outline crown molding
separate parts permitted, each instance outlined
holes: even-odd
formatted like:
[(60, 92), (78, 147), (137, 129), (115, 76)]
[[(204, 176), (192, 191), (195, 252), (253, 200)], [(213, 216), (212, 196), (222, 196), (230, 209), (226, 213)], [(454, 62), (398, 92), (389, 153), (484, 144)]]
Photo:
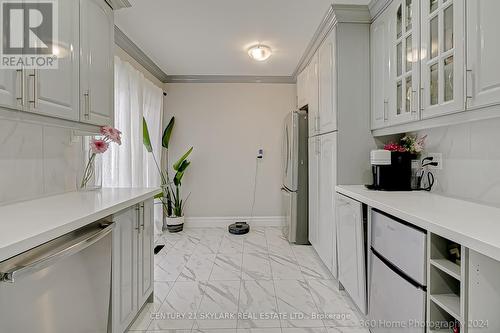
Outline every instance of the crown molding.
[(393, 0), (372, 0), (368, 5), (368, 6), (372, 20), (372, 22), (391, 4)]
[(163, 83), (167, 82), (167, 74), (150, 59), (134, 42), (130, 39), (115, 25), (115, 44), (121, 48), (140, 64), (154, 76)]
[(291, 76), (249, 76), (227, 75), (168, 75), (166, 83), (263, 83), (286, 84), (295, 84), (295, 79)]
[(334, 5), (336, 4), (330, 6), (318, 27), (299, 62), (292, 76), (296, 79), (297, 75), (305, 69), (324, 40), (335, 26), (337, 23), (346, 23), (371, 24), (371, 18), (368, 6), (362, 5)]

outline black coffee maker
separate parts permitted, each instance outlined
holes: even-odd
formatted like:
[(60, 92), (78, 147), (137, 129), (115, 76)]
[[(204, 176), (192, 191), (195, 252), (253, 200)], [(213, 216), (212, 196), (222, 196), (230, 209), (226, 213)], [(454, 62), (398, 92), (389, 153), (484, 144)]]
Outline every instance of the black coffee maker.
[(412, 191), (412, 169), (411, 164), (413, 159), (415, 159), (415, 155), (407, 152), (393, 152), (385, 150), (373, 150), (371, 153), (371, 161), (373, 177), (373, 184), (368, 186), (369, 189), (387, 191)]

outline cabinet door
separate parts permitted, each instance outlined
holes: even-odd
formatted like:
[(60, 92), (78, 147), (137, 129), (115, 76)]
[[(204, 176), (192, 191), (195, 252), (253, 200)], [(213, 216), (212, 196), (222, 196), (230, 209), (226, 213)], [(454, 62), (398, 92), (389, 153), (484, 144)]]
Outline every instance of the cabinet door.
[(146, 302), (153, 292), (154, 278), (154, 245), (153, 200), (148, 200), (141, 204), (139, 212), (140, 225), (139, 242), (139, 252), (138, 256), (139, 260), (138, 273), (138, 307), (140, 308)]
[(309, 163), (308, 167), (309, 175), (309, 182), (308, 186), (309, 196), (309, 241), (313, 246), (317, 246), (318, 242), (318, 211), (319, 205), (318, 200), (319, 182), (318, 178), (319, 174), (318, 172), (319, 160), (319, 138), (315, 137), (309, 139)]
[(315, 54), (312, 58), (307, 70), (308, 71), (307, 82), (307, 93), (309, 121), (309, 135), (313, 136), (319, 133), (319, 95), (318, 58), (318, 54)]
[(338, 278), (347, 292), (355, 303), (363, 313), (366, 313), (366, 275), (365, 254), (364, 227), (362, 209), (361, 203), (341, 195), (337, 195), (336, 207), (337, 215), (338, 266), (339, 270)]
[(319, 55), (319, 67), (318, 71), (319, 83), (319, 133), (328, 133), (337, 129), (336, 102), (336, 94), (335, 65), (336, 43), (336, 30), (335, 28), (325, 40), (319, 49), (318, 53)]
[(113, 235), (113, 260), (112, 303), (112, 325), (114, 333), (123, 333), (135, 316), (138, 310), (137, 295), (137, 260), (138, 242), (137, 231), (139, 227), (138, 222), (138, 206), (124, 210), (114, 216), (114, 221), (116, 225)]
[(464, 31), (465, 19), (464, 14), (465, 0), (422, 0), (421, 5), (421, 55), (422, 113), (423, 119), (451, 113), (459, 112), (465, 110), (464, 93), (464, 51)]
[(472, 0), (467, 2), (467, 22), (466, 26), (467, 32), (467, 88), (468, 108), (476, 108), (500, 103), (500, 64), (498, 59), (498, 55), (500, 51), (500, 40), (498, 34), (499, 29), (498, 18), (498, 14), (500, 11), (500, 1), (482, 0)]
[(468, 304), (466, 311), (468, 311), (468, 320), (471, 324), (468, 328), (468, 333), (495, 333), (500, 332), (500, 321), (498, 308), (500, 308), (500, 281), (498, 278), (500, 275), (500, 262), (474, 251), (469, 250), (468, 284), (467, 295)]
[(336, 234), (334, 209), (337, 163), (336, 164), (337, 141), (337, 133), (331, 133), (326, 135), (321, 136), (320, 143), (319, 168), (319, 193), (318, 240), (317, 252), (324, 263), (330, 270), (336, 278), (337, 275), (336, 242), (335, 232)]
[(81, 111), (80, 118), (82, 122), (98, 125), (113, 125), (113, 119), (114, 115), (113, 106), (114, 101), (113, 66), (114, 31), (113, 14), (111, 8), (102, 0), (80, 0), (81, 12), (81, 22), (80, 37), (82, 58), (80, 62), (81, 70), (81, 91), (80, 95), (81, 103)]
[(419, 74), (419, 23), (418, 16), (419, 0), (397, 0), (388, 8), (391, 16), (389, 31), (389, 37), (392, 41), (391, 52), (392, 65), (390, 74), (391, 78), (391, 93), (389, 111), (389, 119), (390, 125), (393, 125), (418, 120), (418, 101), (419, 83), (420, 79)]
[(79, 0), (65, 0), (56, 2), (58, 5), (58, 40), (54, 42), (54, 52), (58, 58), (58, 69), (27, 70), (27, 75), (26, 79), (27, 83), (28, 101), (28, 111), (44, 114), (65, 119), (78, 121), (79, 115), (79, 25), (74, 23), (79, 21)]
[(370, 28), (371, 46), (371, 115), (372, 129), (376, 129), (387, 126), (388, 116), (389, 98), (390, 92), (388, 88), (391, 87), (390, 82), (390, 54), (392, 39), (389, 43), (389, 31), (390, 11), (386, 10), (372, 24)]
[(22, 109), (24, 101), (23, 91), (23, 72), (21, 69), (17, 70), (11, 69), (0, 69), (0, 106), (4, 107)]
[(301, 108), (308, 104), (307, 99), (307, 80), (308, 72), (306, 67), (297, 77), (297, 106), (299, 110)]

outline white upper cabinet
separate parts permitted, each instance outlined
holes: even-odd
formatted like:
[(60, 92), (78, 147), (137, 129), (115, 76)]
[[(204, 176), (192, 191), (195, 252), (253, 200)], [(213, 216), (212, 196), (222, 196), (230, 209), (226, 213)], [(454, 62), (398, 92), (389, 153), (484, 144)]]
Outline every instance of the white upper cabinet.
[(96, 125), (113, 125), (114, 83), (113, 71), (114, 62), (113, 58), (114, 38), (114, 27), (113, 14), (111, 8), (102, 0), (80, 0), (80, 23), (81, 27), (80, 34), (81, 51), (80, 68), (80, 92), (81, 106), (80, 121)]
[(389, 110), (389, 105), (393, 105), (390, 100), (391, 86), (389, 83), (390, 79), (390, 70), (391, 62), (390, 60), (392, 39), (389, 39), (390, 11), (385, 11), (375, 20), (371, 26), (370, 32), (371, 44), (371, 109), (372, 113), (371, 120), (373, 129), (381, 128), (387, 125)]
[(498, 13), (500, 13), (500, 1), (484, 0), (471, 0), (467, 2), (467, 82), (467, 107), (472, 109), (500, 103), (500, 63), (499, 59), (500, 47), (500, 37), (499, 39), (500, 26), (498, 18)]
[(23, 90), (24, 88), (23, 84), (24, 80), (24, 70), (2, 69), (0, 71), (0, 106), (4, 107), (22, 109), (24, 102)]
[(336, 68), (335, 64), (336, 44), (336, 28), (331, 32), (320, 47), (318, 52), (319, 58), (319, 112), (318, 116), (319, 128), (318, 133), (321, 134), (337, 130), (336, 99), (336, 77), (335, 72)]
[(308, 108), (309, 130), (309, 136), (313, 136), (319, 134), (319, 73), (318, 54), (315, 54), (312, 58), (310, 63), (307, 68), (307, 92)]
[(65, 119), (79, 121), (79, 26), (74, 23), (79, 21), (79, 0), (65, 0), (56, 2), (58, 6), (58, 40), (54, 41), (54, 49), (58, 59), (58, 69), (52, 69), (26, 70), (26, 87), (27, 97), (26, 110), (31, 112), (43, 114)]
[(418, 0), (398, 0), (393, 3), (389, 9), (391, 17), (388, 31), (391, 42), (391, 63), (394, 65), (390, 67), (390, 88), (389, 121), (391, 125), (418, 120), (419, 65), (418, 56), (419, 47)]
[(465, 18), (464, 14), (465, 0), (421, 0), (421, 49), (422, 117), (427, 118), (465, 110), (464, 93), (464, 37)]

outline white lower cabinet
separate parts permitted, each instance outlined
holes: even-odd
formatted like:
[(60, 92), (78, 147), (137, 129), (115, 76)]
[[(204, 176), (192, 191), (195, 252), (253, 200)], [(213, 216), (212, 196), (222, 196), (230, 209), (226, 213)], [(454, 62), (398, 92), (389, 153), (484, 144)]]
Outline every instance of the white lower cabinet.
[(112, 297), (112, 333), (123, 333), (128, 327), (144, 304), (153, 293), (153, 271), (154, 267), (153, 240), (153, 201), (149, 200), (122, 211), (114, 216), (116, 227), (114, 231), (113, 242)]
[(468, 285), (468, 325), (469, 323), (468, 333), (495, 333), (500, 332), (500, 319), (499, 315), (500, 303), (500, 262), (471, 250), (469, 252), (469, 265), (468, 274), (469, 278)]
[(337, 223), (338, 259), (338, 279), (354, 302), (363, 313), (367, 314), (366, 277), (366, 259), (365, 238), (363, 214), (363, 209), (361, 203), (341, 195), (337, 195), (336, 201)]

